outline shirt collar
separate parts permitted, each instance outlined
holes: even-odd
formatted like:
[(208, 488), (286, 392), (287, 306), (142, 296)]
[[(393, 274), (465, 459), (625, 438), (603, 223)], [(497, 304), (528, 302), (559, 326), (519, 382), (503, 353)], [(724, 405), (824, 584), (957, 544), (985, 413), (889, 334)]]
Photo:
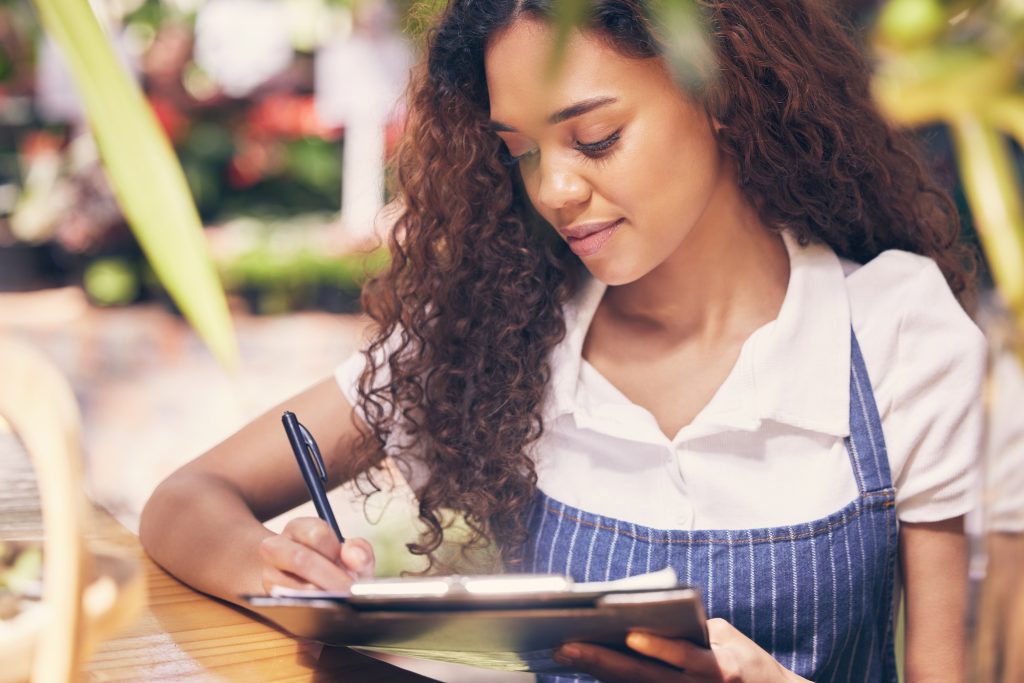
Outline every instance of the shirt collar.
[[(693, 422), (727, 429), (756, 430), (765, 419), (813, 431), (839, 436), (849, 435), (850, 314), (845, 277), (839, 258), (828, 246), (816, 242), (802, 247), (787, 231), (782, 232), (790, 261), (790, 277), (784, 300), (776, 319), (756, 330), (744, 344), (734, 368), (715, 397)], [(582, 411), (577, 398), (584, 339), (607, 286), (590, 276), (565, 308), (566, 338), (552, 351), (552, 383), (547, 412), (548, 418)]]

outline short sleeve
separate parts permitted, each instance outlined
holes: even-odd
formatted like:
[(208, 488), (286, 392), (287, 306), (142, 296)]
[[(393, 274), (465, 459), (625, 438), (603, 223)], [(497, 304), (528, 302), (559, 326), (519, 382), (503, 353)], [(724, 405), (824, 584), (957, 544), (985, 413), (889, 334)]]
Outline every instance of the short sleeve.
[[(393, 430), (384, 446), (384, 450), (397, 466), (400, 473), (414, 491), (418, 491), (427, 481), (429, 473), (422, 458), (418, 456), (411, 437), (406, 429), (400, 425)], [(359, 400), (358, 387), (360, 378), (367, 364), (366, 351), (360, 350), (350, 356), (335, 368), (334, 377), (343, 394), (360, 418), (365, 420), (365, 414)], [(389, 382), (387, 365), (378, 365), (376, 380), (378, 387)], [(392, 337), (380, 352), (381, 361), (395, 346), (393, 341), (398, 337)]]
[(334, 377), (349, 404), (358, 409), (359, 404), (357, 391), (359, 379), (366, 365), (366, 359), (362, 350), (355, 352), (334, 369)]
[[(360, 418), (365, 419), (358, 392), (360, 378), (367, 365), (367, 343), (335, 368), (334, 377), (347, 401), (353, 406)], [(375, 379), (376, 386), (383, 387), (389, 383), (390, 379), (389, 369), (386, 360), (398, 348), (400, 341), (400, 333), (396, 331), (387, 339), (383, 345), (374, 352), (374, 359), (378, 367)]]
[(937, 266), (931, 260), (918, 257), (920, 269), (904, 290), (904, 313), (898, 338), (893, 403), (894, 428), (899, 431), (897, 443), (903, 450), (900, 471), (894, 472), (899, 520), (906, 522), (932, 522), (967, 514), (977, 503), (978, 467), (983, 445), (984, 415), (982, 392), (986, 364), (987, 344), (983, 334), (960, 306)]

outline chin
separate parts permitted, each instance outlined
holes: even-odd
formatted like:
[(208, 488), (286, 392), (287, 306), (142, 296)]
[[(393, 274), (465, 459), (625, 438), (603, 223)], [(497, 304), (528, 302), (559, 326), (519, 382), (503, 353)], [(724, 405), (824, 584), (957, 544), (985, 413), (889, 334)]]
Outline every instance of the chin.
[(609, 286), (617, 286), (629, 284), (640, 279), (645, 273), (631, 264), (627, 264), (613, 258), (592, 263), (583, 262), (594, 278)]

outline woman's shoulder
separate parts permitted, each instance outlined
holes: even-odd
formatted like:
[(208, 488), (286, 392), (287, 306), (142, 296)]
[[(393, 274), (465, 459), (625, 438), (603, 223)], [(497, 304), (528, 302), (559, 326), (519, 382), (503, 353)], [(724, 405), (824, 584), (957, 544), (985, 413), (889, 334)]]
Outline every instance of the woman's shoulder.
[(943, 276), (935, 261), (927, 256), (899, 249), (890, 249), (882, 252), (869, 261), (863, 264), (844, 258), (839, 258), (849, 285), (857, 289), (873, 288), (880, 291), (903, 287), (925, 286), (949, 289)]
[(860, 266), (844, 260), (851, 324), (859, 342), (880, 410), (885, 415), (899, 415), (902, 429), (925, 431), (936, 420), (965, 410), (979, 399), (987, 361), (988, 346), (984, 335), (956, 298), (933, 259), (901, 250), (889, 250)]
[(904, 430), (926, 430), (944, 415), (961, 414), (979, 399), (987, 360), (988, 346), (985, 336), (957, 299), (935, 261), (928, 257), (900, 250), (888, 250), (861, 266), (843, 260), (849, 300), (851, 323), (860, 343), (882, 412), (895, 411)]
[(983, 341), (983, 335), (950, 288), (942, 272), (934, 260), (926, 256), (902, 250), (893, 249), (885, 251), (866, 263), (859, 264), (846, 259), (840, 259), (846, 280), (855, 332), (859, 326), (872, 330), (878, 326), (890, 328), (901, 337), (905, 335), (951, 335), (975, 345)]
[(973, 505), (974, 466), (980, 454), (982, 434), (982, 390), (989, 347), (982, 332), (960, 304), (934, 260), (902, 250), (888, 250), (862, 265), (843, 260), (850, 306), (851, 323), (858, 337), (881, 416), (897, 493), (900, 520), (911, 522), (933, 521), (961, 515)]

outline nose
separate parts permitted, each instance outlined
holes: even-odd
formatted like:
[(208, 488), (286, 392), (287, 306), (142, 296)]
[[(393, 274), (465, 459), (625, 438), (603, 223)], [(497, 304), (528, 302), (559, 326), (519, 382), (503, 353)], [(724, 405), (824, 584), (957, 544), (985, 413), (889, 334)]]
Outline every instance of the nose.
[(544, 206), (552, 210), (560, 210), (584, 202), (590, 197), (591, 189), (588, 182), (567, 164), (551, 163), (544, 164), (542, 160), (541, 165), (538, 192), (538, 201)]

